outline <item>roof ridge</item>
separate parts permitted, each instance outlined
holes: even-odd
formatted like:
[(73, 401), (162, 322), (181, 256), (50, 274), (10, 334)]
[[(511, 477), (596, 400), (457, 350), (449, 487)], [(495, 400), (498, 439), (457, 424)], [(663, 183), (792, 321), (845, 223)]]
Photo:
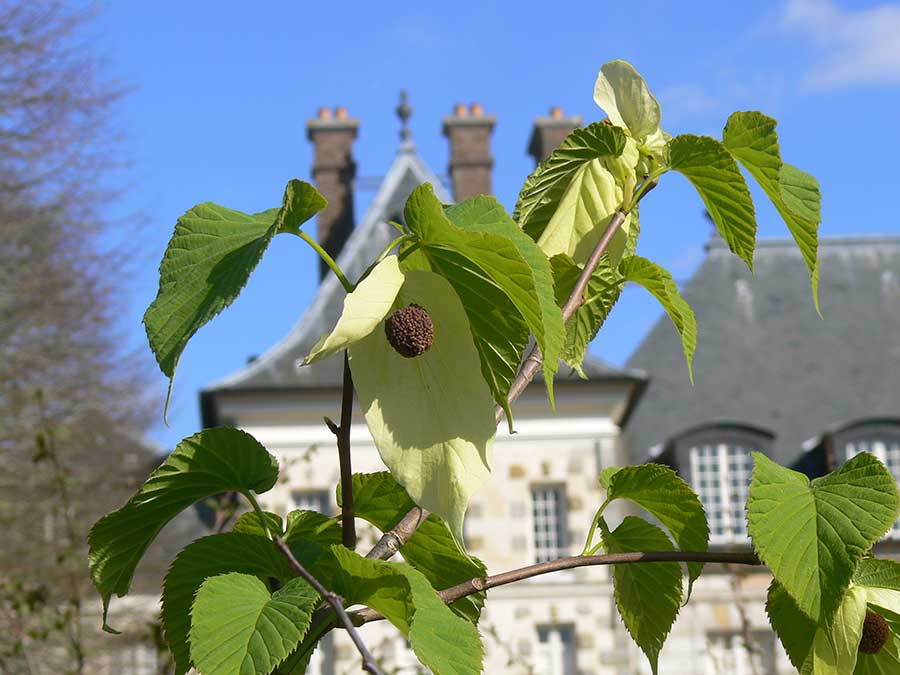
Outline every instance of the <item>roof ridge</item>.
[[(886, 234), (864, 234), (820, 236), (818, 240), (819, 246), (828, 248), (841, 246), (894, 245), (900, 246), (900, 235)], [(756, 249), (767, 249), (774, 248), (795, 247), (796, 243), (792, 237), (765, 237), (757, 240)], [(715, 236), (708, 241), (705, 246), (707, 250), (714, 249), (727, 249), (727, 244), (721, 237)]]

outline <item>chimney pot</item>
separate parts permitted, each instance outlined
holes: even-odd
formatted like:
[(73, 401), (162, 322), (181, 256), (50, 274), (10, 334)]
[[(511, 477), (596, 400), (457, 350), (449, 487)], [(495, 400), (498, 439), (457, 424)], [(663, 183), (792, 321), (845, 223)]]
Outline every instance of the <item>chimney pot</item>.
[(570, 116), (566, 117), (562, 108), (558, 106), (554, 106), (549, 109), (549, 116), (536, 118), (528, 146), (527, 152), (534, 157), (536, 165), (546, 159), (563, 141), (571, 132), (581, 125), (583, 118), (576, 116)]
[(484, 113), (484, 107), (479, 103), (473, 103), (468, 108), (463, 104), (457, 104), (454, 108), (454, 115), (444, 118), (443, 133), (449, 140), (450, 150), (449, 172), (452, 184), (454, 200), (461, 201), (480, 194), (492, 194), (492, 179), (493, 157), (491, 153), (490, 140), (496, 117)]
[[(317, 242), (334, 258), (338, 257), (354, 226), (354, 205), (353, 184), (356, 174), (356, 164), (353, 157), (353, 143), (357, 134), (359, 120), (349, 117), (346, 107), (340, 106), (333, 112), (327, 108), (320, 108), (316, 119), (307, 120), (307, 135), (314, 147), (314, 157), (312, 169), (312, 177), (318, 189), (328, 201), (328, 207), (317, 215)], [(320, 280), (330, 271), (327, 265), (320, 259)]]

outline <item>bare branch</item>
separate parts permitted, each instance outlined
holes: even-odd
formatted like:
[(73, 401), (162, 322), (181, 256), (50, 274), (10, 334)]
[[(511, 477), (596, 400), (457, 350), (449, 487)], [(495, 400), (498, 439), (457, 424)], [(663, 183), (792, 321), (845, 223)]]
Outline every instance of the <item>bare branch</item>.
[(351, 451), (350, 436), (352, 421), (354, 390), (348, 355), (345, 350), (344, 355), (343, 386), (341, 416), (340, 426), (332, 430), (336, 435), (340, 466), (341, 484), (342, 542), (344, 546), (351, 550), (355, 550), (357, 539), (355, 528), (355, 512), (352, 485)]
[[(562, 310), (564, 324), (568, 322), (585, 300), (584, 294), (590, 280), (612, 240), (627, 218), (627, 212), (617, 211), (606, 228), (585, 265), (569, 297)], [(543, 360), (539, 347), (535, 344), (526, 358), (516, 378), (511, 385), (507, 400), (510, 405), (516, 400), (532, 381), (535, 376), (542, 366)], [(498, 405), (495, 410), (496, 423), (500, 423), (505, 415), (502, 407)]]
[[(572, 556), (544, 562), (485, 577), (478, 577), (441, 591), (440, 595), (443, 601), (448, 604), (473, 594), (545, 574), (580, 567), (659, 562), (687, 562), (720, 563), (734, 565), (760, 566), (763, 564), (755, 553), (729, 552), (703, 552), (667, 551), (665, 552), (634, 552), (585, 556)], [(351, 612), (353, 624), (357, 626), (372, 621), (384, 619), (381, 614), (369, 608)]]
[(396, 526), (384, 534), (366, 556), (368, 558), (386, 560), (393, 556), (409, 539), (415, 532), (420, 525), (429, 516), (429, 512), (415, 505)]
[(295, 557), (283, 539), (275, 537), (274, 542), (286, 557), (291, 568), (312, 586), (315, 591), (331, 606), (336, 615), (339, 622), (348, 633), (362, 658), (362, 670), (373, 675), (383, 675), (376, 662), (359, 635), (343, 604), (343, 599), (338, 595), (326, 589)]

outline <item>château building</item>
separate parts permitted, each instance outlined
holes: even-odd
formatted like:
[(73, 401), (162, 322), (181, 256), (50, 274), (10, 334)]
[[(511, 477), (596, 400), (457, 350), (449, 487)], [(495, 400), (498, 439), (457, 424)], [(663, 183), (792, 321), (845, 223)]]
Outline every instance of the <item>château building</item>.
[[(713, 547), (741, 549), (749, 546), (743, 514), (754, 449), (815, 476), (828, 471), (859, 451), (875, 452), (900, 477), (900, 236), (823, 240), (821, 247), (822, 320), (814, 312), (803, 261), (790, 241), (762, 241), (756, 254), (756, 277), (714, 237), (707, 246), (706, 259), (682, 291), (696, 312), (700, 329), (694, 388), (687, 385), (680, 345), (666, 318), (659, 320), (622, 369), (590, 357), (585, 363), (586, 380), (562, 368), (556, 386), (557, 412), (551, 412), (540, 384), (528, 389), (515, 405), (516, 435), (498, 428), (491, 481), (472, 499), (464, 532), (469, 548), (493, 573), (580, 552), (594, 512), (605, 497), (596, 477), (607, 466), (655, 461), (672, 465), (699, 493), (710, 519)], [(317, 295), (291, 332), (264, 354), (200, 393), (204, 426), (231, 425), (245, 429), (278, 456), (287, 479), (264, 496), (264, 508), (283, 514), (298, 507), (336, 513), (334, 490), (340, 476), (334, 438), (321, 419), (339, 416), (342, 361), (334, 357), (300, 369), (298, 364), (322, 334), (332, 329), (342, 308), (344, 290), (323, 265)], [(449, 186), (421, 159), (405, 125), (410, 111), (404, 101), (397, 110), (404, 124), (396, 154), (362, 220), (354, 220), (354, 142), (360, 124), (343, 109), (322, 109), (306, 126), (315, 151), (311, 177), (330, 204), (317, 220), (317, 239), (353, 279), (396, 235), (388, 221), (402, 222), (405, 199), (420, 182), (431, 182), (439, 199), (448, 203), (491, 192), (493, 118), (480, 105), (458, 106), (442, 123), (450, 147)], [(610, 569), (583, 567), (492, 590), (480, 626), (488, 652), (484, 672), (544, 675), (620, 675), (650, 672), (643, 654), (633, 645), (616, 612)], [(766, 675), (793, 672), (765, 617), (764, 602), (770, 576), (759, 570), (733, 570), (709, 564), (660, 656), (664, 674)], [(363, 627), (363, 636), (391, 673), (419, 673), (415, 660), (394, 627), (379, 622)], [(582, 121), (555, 109), (536, 120), (527, 148), (537, 162), (544, 158)], [(358, 672), (358, 655), (344, 635), (334, 631), (317, 652), (310, 672), (328, 675)], [(355, 472), (384, 470), (359, 409), (355, 411), (351, 434)], [(609, 519), (617, 521), (625, 511), (609, 509)]]

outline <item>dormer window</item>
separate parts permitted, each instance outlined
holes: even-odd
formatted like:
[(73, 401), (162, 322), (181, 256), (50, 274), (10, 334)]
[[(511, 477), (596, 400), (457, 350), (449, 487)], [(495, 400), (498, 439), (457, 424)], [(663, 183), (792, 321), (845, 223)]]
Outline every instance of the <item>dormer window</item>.
[(747, 533), (744, 512), (752, 469), (751, 448), (726, 442), (711, 441), (691, 447), (691, 470), (694, 488), (700, 498), (708, 517), (712, 541), (729, 541), (746, 539)]
[(706, 512), (710, 528), (710, 540), (712, 544), (748, 543), (745, 509), (753, 467), (751, 452), (758, 451), (769, 454), (773, 435), (764, 430), (737, 423), (715, 423), (693, 428), (677, 436), (669, 444), (676, 466), (689, 469), (688, 480), (700, 499)]

